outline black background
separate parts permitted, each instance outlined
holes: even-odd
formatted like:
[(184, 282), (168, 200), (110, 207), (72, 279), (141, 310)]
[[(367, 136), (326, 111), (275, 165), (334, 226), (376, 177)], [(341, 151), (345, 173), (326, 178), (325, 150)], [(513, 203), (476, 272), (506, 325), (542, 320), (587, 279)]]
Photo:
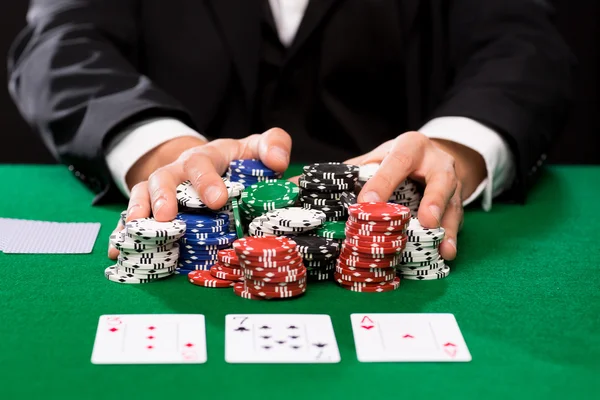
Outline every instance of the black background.
[[(570, 120), (549, 156), (550, 161), (554, 163), (579, 164), (600, 164), (600, 2), (595, 0), (554, 0), (557, 12), (555, 16), (557, 26), (579, 61), (578, 75), (575, 90), (575, 100)], [(55, 162), (42, 143), (21, 118), (10, 98), (4, 82), (0, 91), (0, 163), (51, 163)], [(23, 26), (28, 2), (24, 0), (17, 0), (0, 6), (0, 54), (4, 61), (12, 41)], [(6, 62), (2, 62), (3, 76), (7, 77)]]

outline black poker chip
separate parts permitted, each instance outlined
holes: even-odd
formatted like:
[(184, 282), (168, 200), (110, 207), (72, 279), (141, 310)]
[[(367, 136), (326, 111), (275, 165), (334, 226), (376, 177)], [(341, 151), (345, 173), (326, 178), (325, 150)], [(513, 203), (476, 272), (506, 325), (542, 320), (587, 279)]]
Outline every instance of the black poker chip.
[(313, 206), (333, 206), (340, 205), (340, 200), (338, 199), (320, 198), (315, 198), (307, 196), (300, 196), (300, 201), (304, 204), (310, 205)]
[(355, 165), (345, 164), (337, 162), (329, 162), (327, 163), (316, 163), (308, 165), (303, 168), (305, 174), (309, 176), (316, 177), (321, 177), (326, 179), (330, 179), (339, 178), (350, 175), (354, 178), (358, 178), (359, 171), (359, 167)]
[(350, 191), (354, 189), (354, 183), (330, 184), (316, 183), (306, 180), (307, 177), (301, 176), (298, 182), (299, 186), (302, 188), (315, 191), (324, 192), (333, 192)]
[(357, 202), (357, 194), (350, 192), (345, 192), (341, 194), (340, 203), (341, 203), (343, 207), (347, 209), (350, 205), (358, 203)]
[(311, 236), (296, 236), (294, 239), (297, 245), (296, 249), (299, 253), (303, 255), (308, 254), (337, 254), (339, 251), (339, 245), (329, 239), (321, 237)]

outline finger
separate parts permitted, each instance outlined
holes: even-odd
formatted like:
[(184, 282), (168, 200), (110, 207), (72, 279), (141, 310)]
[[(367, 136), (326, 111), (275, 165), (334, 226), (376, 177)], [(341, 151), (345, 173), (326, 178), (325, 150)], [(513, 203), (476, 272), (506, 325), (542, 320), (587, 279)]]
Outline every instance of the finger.
[[(141, 197), (145, 195), (140, 194), (139, 201), (140, 206), (143, 207), (144, 199), (151, 206), (152, 214), (157, 221), (165, 222), (173, 220), (177, 216), (178, 206), (176, 196), (176, 189), (179, 184), (185, 180), (180, 164), (176, 162), (158, 169), (152, 173), (147, 182), (147, 192), (149, 197)], [(140, 209), (140, 215), (145, 214)]]
[[(387, 147), (381, 146), (372, 152), (379, 155), (386, 151), (387, 153), (382, 160), (379, 168), (372, 178), (365, 184), (358, 198), (358, 202), (374, 202), (387, 201), (393, 192), (406, 178), (409, 174), (419, 167), (423, 159), (424, 150), (428, 140), (418, 132), (407, 132), (391, 142), (387, 142)], [(372, 153), (369, 157), (373, 157)]]
[(418, 214), (418, 218), (421, 225), (427, 228), (435, 228), (439, 227), (447, 206), (450, 200), (454, 195), (456, 191), (458, 181), (456, 175), (453, 157), (443, 154), (437, 154), (435, 159), (431, 158), (424, 168), (426, 185), (423, 196), (420, 203)]
[(296, 176), (289, 178), (288, 181), (295, 183), (297, 185), (299, 185), (299, 180), (300, 176)]
[(445, 236), (443, 241), (440, 245), (439, 250), (443, 258), (447, 260), (454, 260), (457, 254), (457, 235), (463, 222), (463, 217), (464, 213), (462, 205), (462, 200), (460, 194), (460, 188), (458, 187), (448, 204), (441, 223), (445, 230)]
[(223, 207), (226, 203), (228, 199), (228, 193), (221, 177), (229, 165), (231, 154), (235, 154), (239, 145), (238, 141), (230, 139), (225, 140), (218, 140), (207, 145), (196, 148), (189, 152), (185, 157), (183, 161), (183, 168), (184, 174), (190, 181), (196, 190), (202, 202), (212, 209), (217, 209)]
[(268, 167), (278, 172), (282, 172), (286, 170), (289, 165), (290, 155), (292, 147), (292, 140), (290, 135), (282, 129), (278, 128), (273, 128), (260, 135), (253, 135), (239, 141), (244, 145), (238, 158), (258, 158)]
[[(108, 254), (108, 258), (114, 260), (116, 260), (119, 254), (119, 250), (117, 250), (109, 241)], [(111, 235), (115, 234), (120, 231), (124, 228), (119, 218), (119, 221), (115, 229), (112, 233)]]

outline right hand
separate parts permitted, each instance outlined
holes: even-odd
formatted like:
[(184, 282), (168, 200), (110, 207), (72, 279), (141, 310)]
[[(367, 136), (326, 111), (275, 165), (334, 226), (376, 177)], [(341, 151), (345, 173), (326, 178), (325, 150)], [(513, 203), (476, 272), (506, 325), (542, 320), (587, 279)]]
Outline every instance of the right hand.
[[(176, 198), (176, 189), (179, 184), (188, 180), (193, 184), (203, 202), (211, 209), (218, 209), (224, 206), (228, 199), (227, 191), (221, 177), (227, 170), (231, 161), (238, 159), (259, 159), (268, 167), (281, 173), (288, 168), (292, 143), (290, 135), (282, 129), (273, 128), (261, 134), (254, 134), (242, 139), (220, 139), (187, 149), (177, 155), (170, 154), (170, 159), (177, 158), (173, 162), (162, 164), (150, 155), (139, 161), (153, 165), (161, 165), (145, 177), (141, 177), (135, 182), (127, 182), (133, 185), (127, 210), (127, 221), (152, 216), (159, 221), (171, 221), (177, 216), (178, 204)], [(115, 260), (119, 253), (117, 249), (109, 245), (108, 257)], [(119, 223), (114, 233), (124, 228)]]

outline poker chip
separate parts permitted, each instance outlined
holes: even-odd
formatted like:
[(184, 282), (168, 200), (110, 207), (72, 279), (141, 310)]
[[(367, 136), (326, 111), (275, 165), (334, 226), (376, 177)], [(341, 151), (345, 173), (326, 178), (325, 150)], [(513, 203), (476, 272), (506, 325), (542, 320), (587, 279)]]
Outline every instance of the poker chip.
[(316, 236), (328, 238), (330, 239), (341, 240), (345, 239), (346, 235), (345, 230), (346, 225), (345, 221), (326, 221), (317, 229), (313, 232)]
[(221, 263), (235, 265), (240, 265), (240, 263), (236, 253), (235, 254), (235, 249), (231, 248), (229, 249), (225, 249), (221, 250), (217, 253), (218, 259)]
[(291, 182), (283, 180), (278, 180), (271, 182), (262, 182), (250, 186), (242, 193), (241, 198), (242, 203), (252, 210), (268, 211), (293, 205), (296, 201), (299, 191), (298, 186)]
[(186, 223), (180, 220), (175, 220), (167, 222), (161, 222), (157, 221), (153, 218), (143, 218), (130, 221), (125, 225), (125, 233), (134, 237), (155, 238), (166, 238), (175, 237), (184, 233), (186, 229)]
[(402, 279), (411, 280), (435, 280), (442, 279), (448, 276), (450, 272), (450, 268), (448, 266), (444, 266), (441, 270), (437, 270), (435, 274), (423, 275), (416, 275), (402, 274)]
[(164, 275), (165, 276), (156, 277), (151, 274), (145, 276), (141, 274), (136, 275), (127, 273), (120, 272), (117, 265), (113, 265), (105, 269), (104, 274), (107, 279), (114, 282), (125, 284), (138, 284), (149, 283), (172, 275), (172, 273)]
[(374, 286), (357, 286), (339, 285), (343, 288), (352, 291), (356, 292), (375, 293), (379, 293), (392, 291), (397, 290), (400, 286), (400, 278), (395, 278), (392, 282)]
[(312, 210), (296, 207), (289, 207), (268, 212), (264, 215), (271, 221), (274, 221), (278, 226), (287, 227), (294, 227), (305, 228), (320, 226), (326, 217), (323, 212), (316, 210)]
[(206, 287), (219, 288), (224, 288), (231, 287), (235, 284), (233, 281), (222, 279), (216, 278), (208, 271), (193, 271), (187, 275), (189, 282), (195, 285)]
[(259, 160), (255, 159), (241, 159), (237, 160), (230, 161), (230, 169), (237, 173), (249, 176), (254, 176), (258, 177), (265, 176), (274, 176), (278, 175), (276, 172), (270, 169), (263, 163)]
[[(206, 209), (207, 207), (202, 201), (199, 196), (196, 190), (190, 181), (186, 181), (177, 186), (176, 191), (176, 197), (178, 204), (184, 207), (196, 209)], [(232, 186), (228, 180), (222, 180), (227, 190), (228, 197), (231, 197), (233, 190)]]
[(359, 203), (351, 205), (348, 209), (349, 215), (356, 218), (357, 220), (372, 221), (406, 220), (411, 217), (410, 210), (407, 208), (398, 204), (381, 202), (368, 202), (364, 203)]
[(293, 240), (283, 237), (267, 237), (263, 238), (250, 237), (246, 238), (242, 238), (237, 240), (233, 243), (233, 247), (239, 257), (242, 255), (250, 255), (267, 257), (288, 254), (294, 251), (296, 244)]
[(236, 233), (238, 238), (243, 238), (244, 236), (243, 228), (242, 224), (242, 220), (240, 215), (238, 203), (237, 199), (233, 199), (232, 202), (233, 211), (235, 223), (235, 227)]
[(186, 229), (199, 228), (205, 228), (217, 226), (223, 226), (229, 224), (229, 216), (224, 213), (213, 213), (199, 214), (183, 213), (179, 213), (176, 218), (176, 219), (184, 221), (186, 224)]
[(317, 163), (308, 165), (303, 167), (304, 174), (311, 176), (327, 179), (334, 179), (342, 177), (347, 177), (354, 180), (358, 179), (360, 169), (358, 166), (335, 162), (329, 162), (327, 163)]

